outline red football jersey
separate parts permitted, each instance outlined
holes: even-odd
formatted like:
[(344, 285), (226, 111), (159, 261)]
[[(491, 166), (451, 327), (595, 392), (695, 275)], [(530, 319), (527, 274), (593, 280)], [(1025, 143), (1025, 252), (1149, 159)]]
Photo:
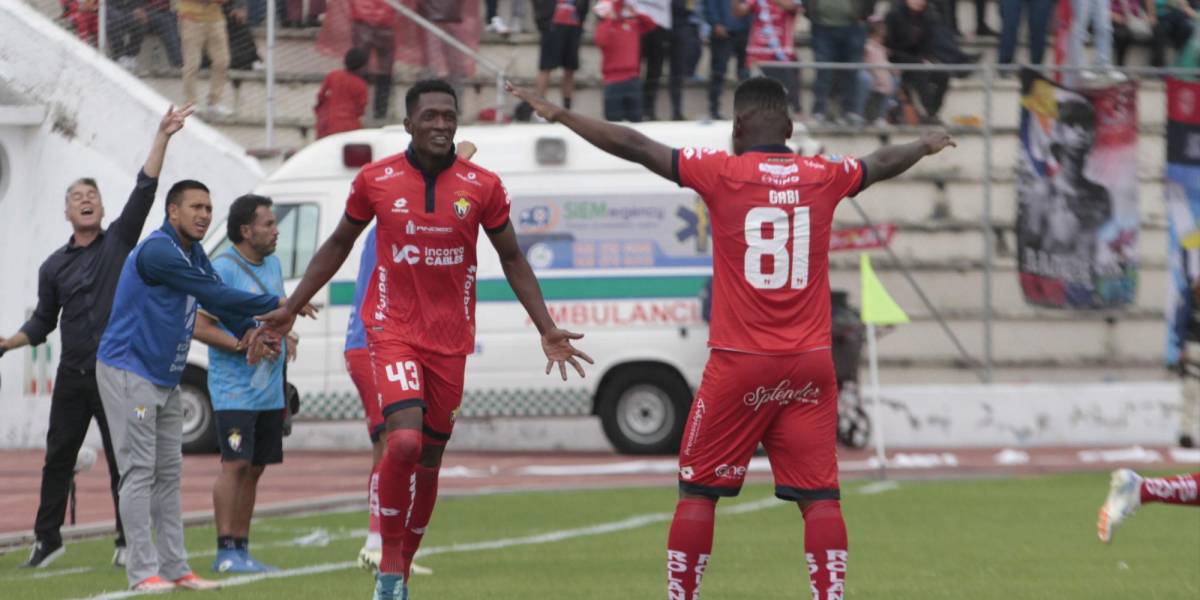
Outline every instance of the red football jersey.
[(714, 277), (709, 347), (762, 354), (798, 353), (831, 346), (831, 311), (828, 272), (828, 253), (834, 211), (840, 200), (861, 190), (864, 174), (861, 163), (853, 158), (796, 156), (785, 146), (759, 147), (737, 157), (712, 149), (689, 148), (676, 151), (674, 159), (680, 185), (698, 191), (708, 208), (712, 228)]
[(474, 351), (476, 284), (476, 243), (480, 226), (489, 231), (502, 230), (509, 221), (509, 198), (498, 176), (464, 159), (457, 158), (435, 175), (423, 172), (408, 151), (364, 166), (353, 181), (346, 208), (347, 217), (359, 223), (377, 219), (376, 249), (377, 265), (360, 309), (364, 326), (418, 348), (440, 354), (465, 355)]

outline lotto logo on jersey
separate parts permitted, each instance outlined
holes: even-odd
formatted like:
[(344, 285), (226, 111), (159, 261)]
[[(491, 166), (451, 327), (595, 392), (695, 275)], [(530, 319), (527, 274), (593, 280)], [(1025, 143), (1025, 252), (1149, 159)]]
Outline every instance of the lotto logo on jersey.
[(408, 199), (402, 197), (395, 200), (393, 203), (391, 212), (396, 213), (409, 213), (408, 205)]
[(684, 466), (680, 468), (679, 473), (680, 478), (686, 481), (691, 480), (694, 476), (694, 471), (693, 467), (689, 466)]

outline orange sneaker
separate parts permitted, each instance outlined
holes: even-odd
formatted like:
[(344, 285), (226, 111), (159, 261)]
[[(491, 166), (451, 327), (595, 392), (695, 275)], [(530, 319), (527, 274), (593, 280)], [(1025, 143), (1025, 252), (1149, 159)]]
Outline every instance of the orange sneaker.
[(152, 576), (132, 586), (131, 590), (141, 592), (163, 592), (173, 590), (177, 584), (165, 580), (158, 576)]
[(199, 591), (212, 590), (217, 589), (221, 586), (219, 582), (200, 578), (193, 573), (189, 573), (175, 580), (173, 585), (186, 589)]

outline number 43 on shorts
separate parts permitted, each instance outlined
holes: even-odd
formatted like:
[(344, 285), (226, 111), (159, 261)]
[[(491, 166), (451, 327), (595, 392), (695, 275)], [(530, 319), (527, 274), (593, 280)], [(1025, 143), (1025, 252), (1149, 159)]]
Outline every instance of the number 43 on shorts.
[(404, 391), (418, 391), (421, 389), (419, 368), (415, 361), (402, 361), (386, 366), (385, 370), (388, 381), (393, 382), (398, 382)]
[[(744, 277), (755, 289), (781, 289), (790, 282), (791, 289), (803, 289), (807, 287), (809, 276), (809, 252), (811, 231), (809, 207), (795, 207), (790, 225), (788, 212), (779, 207), (756, 207), (747, 212), (744, 229), (747, 246), (744, 262)], [(764, 255), (773, 263), (769, 273), (763, 273)], [(771, 224), (771, 237), (764, 237), (763, 227), (767, 223)], [(792, 245), (790, 257), (786, 247), (790, 238)]]

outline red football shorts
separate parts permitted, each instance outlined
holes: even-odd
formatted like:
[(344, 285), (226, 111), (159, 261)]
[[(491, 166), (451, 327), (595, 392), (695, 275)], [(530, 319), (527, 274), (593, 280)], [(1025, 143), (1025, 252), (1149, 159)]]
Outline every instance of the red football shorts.
[(837, 384), (830, 350), (822, 350), (793, 355), (759, 355), (719, 350), (713, 350), (706, 366), (701, 385), (688, 417), (680, 452), (679, 484), (681, 492), (712, 496), (737, 496), (745, 478), (749, 462), (760, 442), (765, 447), (776, 484), (776, 496), (785, 500), (839, 499), (836, 447), (837, 423)]
[(367, 422), (368, 433), (372, 442), (377, 442), (383, 435), (386, 430), (380, 404), (380, 400), (375, 388), (374, 373), (368, 348), (359, 348), (346, 351), (344, 355), (347, 371), (359, 394), (364, 410)]
[(390, 414), (403, 409), (420, 406), (423, 410), (423, 441), (427, 444), (444, 446), (450, 438), (462, 398), (466, 356), (436, 354), (414, 348), (405, 343), (388, 339), (368, 330), (368, 343), (374, 374), (374, 383), (380, 400), (381, 418), (385, 421)]

